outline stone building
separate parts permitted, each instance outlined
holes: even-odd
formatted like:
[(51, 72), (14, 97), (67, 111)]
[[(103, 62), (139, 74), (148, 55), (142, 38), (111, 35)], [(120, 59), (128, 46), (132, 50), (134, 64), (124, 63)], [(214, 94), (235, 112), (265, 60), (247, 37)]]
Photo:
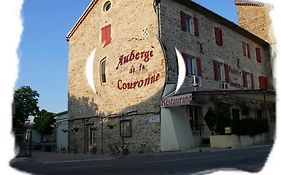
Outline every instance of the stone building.
[[(69, 75), (68, 94), (69, 142), (70, 150), (81, 152), (102, 152), (117, 151), (122, 147), (134, 152), (153, 152), (177, 150), (181, 150), (201, 145), (205, 139), (209, 138), (211, 132), (206, 123), (206, 115), (210, 108), (214, 108), (216, 102), (229, 104), (231, 116), (236, 118), (259, 117), (269, 118), (274, 116), (274, 98), (270, 57), (270, 45), (259, 37), (192, 1), (180, 0), (149, 0), (145, 1), (137, 0), (93, 0), (89, 5), (67, 36), (69, 47)], [(250, 109), (248, 113), (241, 115), (242, 105)], [(177, 85), (183, 71), (185, 72), (182, 86)], [(181, 54), (176, 56), (175, 47)]]

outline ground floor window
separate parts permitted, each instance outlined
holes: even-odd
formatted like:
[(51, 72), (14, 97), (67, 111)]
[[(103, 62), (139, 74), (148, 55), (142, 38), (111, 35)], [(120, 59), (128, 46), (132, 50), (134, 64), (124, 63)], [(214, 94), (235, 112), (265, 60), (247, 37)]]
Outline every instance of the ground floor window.
[(120, 123), (120, 136), (123, 137), (132, 137), (132, 131), (131, 120), (127, 120), (129, 119), (125, 120), (121, 120)]
[(240, 110), (238, 109), (232, 109), (232, 119), (235, 120), (240, 120)]

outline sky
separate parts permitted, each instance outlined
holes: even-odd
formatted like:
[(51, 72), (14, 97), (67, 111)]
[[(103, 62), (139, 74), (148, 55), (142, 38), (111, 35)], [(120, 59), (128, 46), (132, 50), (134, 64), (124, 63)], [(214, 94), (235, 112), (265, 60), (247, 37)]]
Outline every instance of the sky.
[[(23, 31), (18, 51), (19, 55), (19, 72), (15, 87), (16, 89), (22, 86), (29, 86), (40, 94), (39, 100), (39, 104), (40, 109), (45, 109), (51, 112), (57, 113), (67, 110), (68, 75), (68, 44), (66, 40), (66, 36), (86, 8), (90, 1), (91, 0), (36, 0), (38, 1), (25, 0), (22, 9)], [(222, 16), (236, 23), (237, 21), (236, 9), (232, 0), (215, 0), (219, 3), (213, 3), (213, 0), (196, 0), (194, 1)]]

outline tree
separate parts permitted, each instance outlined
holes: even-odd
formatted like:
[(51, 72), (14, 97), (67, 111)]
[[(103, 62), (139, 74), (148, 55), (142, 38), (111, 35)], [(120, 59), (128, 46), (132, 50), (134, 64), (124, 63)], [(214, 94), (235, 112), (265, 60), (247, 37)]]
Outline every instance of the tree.
[(30, 86), (23, 86), (16, 90), (15, 90), (13, 102), (13, 131), (17, 132), (21, 132), (25, 129), (24, 126), (25, 122), (27, 121), (29, 116), (35, 116), (39, 109), (38, 105), (38, 101), (39, 93), (31, 88)]
[(43, 140), (44, 135), (47, 135), (52, 134), (53, 130), (53, 128), (52, 126), (55, 122), (55, 114), (47, 111), (44, 109), (37, 113), (37, 115), (34, 119), (34, 129), (36, 129), (41, 135), (41, 143)]

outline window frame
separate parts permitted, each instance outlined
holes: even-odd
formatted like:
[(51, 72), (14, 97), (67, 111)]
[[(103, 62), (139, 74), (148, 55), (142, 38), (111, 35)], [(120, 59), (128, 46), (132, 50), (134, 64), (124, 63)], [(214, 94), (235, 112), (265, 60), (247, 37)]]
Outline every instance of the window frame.
[(100, 81), (102, 85), (107, 83), (106, 76), (106, 57), (104, 57), (100, 62), (100, 69), (99, 74), (100, 72)]

